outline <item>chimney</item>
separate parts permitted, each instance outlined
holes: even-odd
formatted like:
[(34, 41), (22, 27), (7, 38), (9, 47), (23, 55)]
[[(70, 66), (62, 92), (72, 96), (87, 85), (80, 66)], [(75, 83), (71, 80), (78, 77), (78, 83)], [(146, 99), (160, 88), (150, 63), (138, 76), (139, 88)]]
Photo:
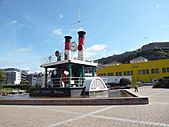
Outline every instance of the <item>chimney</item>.
[(83, 61), (84, 59), (84, 47), (85, 39), (84, 35), (87, 33), (83, 31), (79, 31), (78, 34), (79, 35), (78, 40), (78, 59)]
[(64, 59), (70, 59), (71, 55), (70, 49), (71, 41), (72, 37), (70, 36), (66, 36), (64, 37), (65, 39), (65, 46)]

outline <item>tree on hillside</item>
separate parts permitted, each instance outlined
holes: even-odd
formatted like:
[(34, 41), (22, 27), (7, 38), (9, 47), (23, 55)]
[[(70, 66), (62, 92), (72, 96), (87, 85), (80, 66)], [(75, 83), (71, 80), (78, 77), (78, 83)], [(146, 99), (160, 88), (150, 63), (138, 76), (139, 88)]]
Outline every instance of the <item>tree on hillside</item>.
[(3, 70), (1, 68), (0, 71), (0, 84), (4, 82), (6, 80), (6, 76)]

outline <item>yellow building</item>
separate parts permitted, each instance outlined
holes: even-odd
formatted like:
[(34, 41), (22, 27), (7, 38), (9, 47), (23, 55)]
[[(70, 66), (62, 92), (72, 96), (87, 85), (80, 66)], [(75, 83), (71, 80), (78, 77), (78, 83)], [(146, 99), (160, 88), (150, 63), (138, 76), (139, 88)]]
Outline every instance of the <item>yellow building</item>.
[(123, 64), (117, 65), (107, 66), (103, 68), (97, 70), (96, 72), (98, 76), (132, 76), (132, 82), (142, 81), (143, 82), (151, 82), (160, 78), (167, 77), (169, 77), (169, 59), (161, 59), (163, 60), (158, 60), (143, 62), (127, 64)]

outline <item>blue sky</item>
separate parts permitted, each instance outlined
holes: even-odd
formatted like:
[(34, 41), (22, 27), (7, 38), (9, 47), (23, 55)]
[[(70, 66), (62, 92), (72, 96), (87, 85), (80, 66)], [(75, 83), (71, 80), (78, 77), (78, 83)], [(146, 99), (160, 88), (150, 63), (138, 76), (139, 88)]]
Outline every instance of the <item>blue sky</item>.
[(70, 35), (73, 37), (72, 41), (77, 41), (77, 25), (70, 25), (77, 21), (78, 15), (77, 7), (79, 2), (80, 8), (80, 14), (82, 18), (87, 18), (81, 24), (81, 29), (87, 31), (85, 47), (88, 55), (95, 59), (125, 52), (137, 49), (143, 45), (155, 41), (169, 41), (169, 0), (78, 0), (7, 0), (0, 0), (0, 68), (13, 67), (24, 69), (28, 69), (32, 72), (37, 71), (42, 71), (40, 65), (43, 57), (53, 55), (56, 50), (63, 52), (64, 42), (64, 35)]

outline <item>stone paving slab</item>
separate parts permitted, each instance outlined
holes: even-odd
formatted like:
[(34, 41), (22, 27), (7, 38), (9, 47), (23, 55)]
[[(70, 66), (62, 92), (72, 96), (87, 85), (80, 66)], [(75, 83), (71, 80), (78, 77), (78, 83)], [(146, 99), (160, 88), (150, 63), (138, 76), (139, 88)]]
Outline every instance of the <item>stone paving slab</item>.
[[(106, 112), (101, 112), (95, 115), (107, 116), (110, 117), (114, 117), (133, 120), (145, 121), (154, 122), (154, 123), (158, 121), (160, 123), (162, 123), (169, 124), (169, 103), (168, 105), (164, 105), (152, 104), (154, 105), (149, 104), (151, 105), (137, 106), (124, 106), (116, 107)], [(167, 115), (164, 115), (165, 114)]]
[(123, 123), (121, 122), (109, 119), (100, 118), (96, 117), (89, 116), (89, 117), (82, 118), (75, 121), (74, 121), (67, 123), (66, 123), (62, 125), (58, 125), (55, 127), (138, 127), (142, 126), (142, 124), (138, 124), (136, 125), (135, 123), (127, 122), (129, 123), (125, 122)]
[(164, 127), (167, 125), (163, 124), (153, 123), (141, 121), (141, 122), (132, 120), (124, 121), (122, 120), (124, 119), (111, 118), (95, 117), (88, 117), (84, 118), (74, 121), (60, 125), (54, 126), (57, 127)]
[(78, 114), (76, 114), (68, 113), (56, 110), (46, 110), (42, 108), (31, 107), (17, 106), (0, 106), (0, 115), (1, 113), (0, 120), (1, 118), (0, 125), (1, 125), (2, 121), (4, 125), (9, 127), (10, 126), (23, 126), (21, 127), (28, 126), (30, 127), (35, 126), (35, 127), (39, 126), (39, 127), (48, 125), (49, 124), (65, 120), (70, 119), (73, 117), (78, 116), (80, 115)]
[[(102, 109), (106, 107), (107, 106), (56, 106), (58, 107), (54, 106), (41, 106), (39, 107), (45, 110), (47, 109), (48, 110), (58, 110), (68, 112), (82, 114), (88, 113)], [(37, 108), (39, 108), (38, 106)]]
[[(149, 87), (144, 87), (140, 88), (138, 93), (144, 96), (148, 96), (151, 104), (145, 105), (127, 105), (97, 106), (40, 106), (8, 105), (0, 105), (0, 127), (96, 127), (152, 127), (169, 127), (169, 89), (153, 89)], [(130, 90), (133, 91), (133, 89)]]

